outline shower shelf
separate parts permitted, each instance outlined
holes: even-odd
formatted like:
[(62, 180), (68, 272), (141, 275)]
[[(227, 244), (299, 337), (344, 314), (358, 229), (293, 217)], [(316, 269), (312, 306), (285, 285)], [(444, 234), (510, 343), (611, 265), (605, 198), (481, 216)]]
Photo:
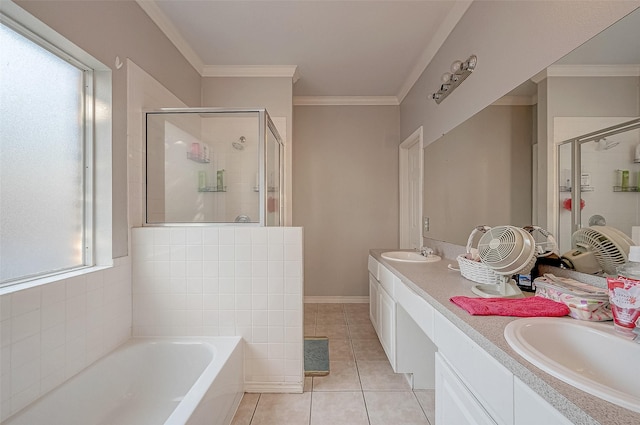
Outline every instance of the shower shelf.
[(187, 158), (195, 162), (202, 163), (210, 163), (210, 160), (208, 159), (201, 158), (200, 156), (194, 155), (193, 155), (189, 152), (187, 152)]
[(613, 192), (640, 192), (640, 189), (637, 187), (631, 186), (627, 187), (615, 186), (613, 188)]
[[(268, 192), (276, 192), (278, 191), (276, 187), (271, 186), (268, 188)], [(253, 189), (254, 192), (259, 192), (261, 188), (254, 186)]]
[(198, 192), (226, 192), (227, 187), (226, 186), (222, 189), (218, 189), (218, 188), (214, 186), (212, 187), (198, 188)]
[[(595, 187), (591, 186), (581, 186), (580, 192), (590, 192), (595, 191)], [(567, 186), (560, 186), (559, 191), (560, 192), (571, 192), (572, 188)]]

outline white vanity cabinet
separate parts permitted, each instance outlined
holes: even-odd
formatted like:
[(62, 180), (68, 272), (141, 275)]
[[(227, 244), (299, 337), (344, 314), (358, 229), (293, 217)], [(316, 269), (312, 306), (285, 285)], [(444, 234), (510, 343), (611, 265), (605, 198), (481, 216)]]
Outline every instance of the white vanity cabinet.
[(394, 300), (381, 285), (378, 292), (378, 335), (382, 346), (394, 371), (398, 372), (396, 365), (396, 304)]
[(515, 425), (538, 425), (542, 424), (565, 425), (572, 425), (571, 421), (561, 414), (552, 406), (519, 379), (514, 376), (514, 398), (515, 420)]
[(370, 320), (377, 333), (378, 331), (378, 294), (379, 281), (370, 274), (369, 275), (369, 300), (370, 298), (369, 306)]
[(496, 425), (496, 423), (467, 388), (444, 358), (437, 352), (435, 361), (436, 367), (436, 424), (475, 425)]
[(369, 271), (370, 301), (370, 317), (385, 352), (394, 371), (397, 372), (396, 363), (396, 305), (392, 295), (394, 291), (395, 280), (398, 280), (391, 272), (371, 257), (369, 257), (368, 266)]
[(435, 379), (434, 360), (437, 349), (431, 339), (433, 335), (433, 321), (434, 311), (432, 306), (410, 289), (397, 277), (384, 266), (369, 256), (370, 317), (380, 341), (394, 372), (410, 374), (413, 389), (435, 389)]
[[(448, 371), (458, 377), (469, 396), (477, 400), (493, 422), (499, 425), (514, 425), (513, 374), (492, 357), (441, 314), (435, 313), (435, 340), (439, 353), (450, 367)], [(442, 404), (447, 398), (437, 398), (440, 387), (436, 387), (436, 411), (448, 409), (445, 405), (439, 407), (439, 400)], [(436, 375), (448, 376), (447, 374), (436, 369)], [(465, 406), (459, 406), (462, 410)], [(441, 367), (443, 362), (438, 363)]]
[(572, 425), (570, 421), (471, 338), (473, 329), (469, 329), (469, 335), (455, 325), (422, 296), (417, 293), (413, 283), (406, 283), (374, 258), (369, 255), (370, 317), (381, 343), (395, 372), (410, 374), (414, 389), (436, 388), (436, 425)]

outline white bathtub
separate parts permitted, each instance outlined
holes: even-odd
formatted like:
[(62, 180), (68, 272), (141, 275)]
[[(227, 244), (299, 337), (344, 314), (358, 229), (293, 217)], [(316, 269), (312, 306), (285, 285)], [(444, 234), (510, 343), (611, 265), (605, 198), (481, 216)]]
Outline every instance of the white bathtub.
[(242, 341), (240, 337), (193, 338), (133, 338), (111, 353), (6, 421), (2, 425), (54, 425), (183, 425), (229, 425), (243, 395), (243, 362)]

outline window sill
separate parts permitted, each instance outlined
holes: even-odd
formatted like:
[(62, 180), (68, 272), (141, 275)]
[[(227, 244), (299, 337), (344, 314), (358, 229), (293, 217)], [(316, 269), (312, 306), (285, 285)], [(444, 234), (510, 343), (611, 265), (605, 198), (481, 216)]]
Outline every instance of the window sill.
[(103, 270), (108, 269), (113, 267), (113, 265), (98, 265), (96, 266), (86, 267), (53, 275), (49, 275), (44, 277), (38, 277), (17, 282), (0, 288), (0, 296), (8, 295), (13, 293), (48, 284), (75, 277), (89, 274)]

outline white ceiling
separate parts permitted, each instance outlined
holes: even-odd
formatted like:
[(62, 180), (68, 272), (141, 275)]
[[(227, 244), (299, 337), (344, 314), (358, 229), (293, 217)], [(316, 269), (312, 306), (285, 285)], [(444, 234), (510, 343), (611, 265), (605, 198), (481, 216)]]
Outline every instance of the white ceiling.
[(383, 98), (394, 104), (401, 101), (469, 6), (472, 1), (436, 0), (359, 0), (351, 1), (317, 0), (280, 1), (266, 0), (199, 0), (137, 0), (141, 6), (203, 76), (248, 75), (282, 75), (294, 77), (294, 95), (298, 97), (334, 96), (339, 97), (366, 96)]

